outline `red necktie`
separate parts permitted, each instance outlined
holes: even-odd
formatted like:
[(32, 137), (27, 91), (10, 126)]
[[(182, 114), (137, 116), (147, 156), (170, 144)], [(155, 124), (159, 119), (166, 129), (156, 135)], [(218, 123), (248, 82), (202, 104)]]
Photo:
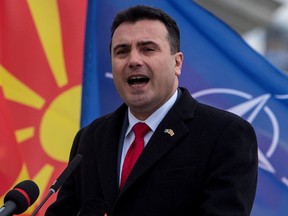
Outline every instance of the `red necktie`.
[(144, 123), (138, 122), (140, 123), (135, 124), (132, 129), (135, 135), (135, 138), (128, 150), (126, 155), (125, 158), (123, 166), (121, 178), (120, 189), (121, 190), (127, 179), (132, 169), (143, 150), (144, 148), (144, 137), (148, 132), (150, 130), (149, 126)]

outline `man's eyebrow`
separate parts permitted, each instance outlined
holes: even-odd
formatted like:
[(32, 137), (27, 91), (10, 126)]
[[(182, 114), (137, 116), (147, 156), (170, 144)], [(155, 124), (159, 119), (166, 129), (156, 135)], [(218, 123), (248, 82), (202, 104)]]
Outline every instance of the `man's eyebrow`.
[(119, 44), (117, 45), (113, 48), (113, 52), (114, 52), (118, 49), (124, 48), (128, 48), (131, 46), (127, 44)]
[[(137, 43), (137, 47), (140, 47), (148, 45), (152, 45), (156, 47), (158, 47), (158, 44), (153, 41), (141, 41)], [(131, 45), (129, 44), (122, 43), (124, 44), (119, 44), (114, 47), (113, 50), (114, 54), (118, 49), (124, 49), (122, 48), (126, 49), (131, 47)]]
[(137, 46), (141, 46), (150, 45), (158, 46), (158, 44), (153, 41), (141, 41), (137, 43)]

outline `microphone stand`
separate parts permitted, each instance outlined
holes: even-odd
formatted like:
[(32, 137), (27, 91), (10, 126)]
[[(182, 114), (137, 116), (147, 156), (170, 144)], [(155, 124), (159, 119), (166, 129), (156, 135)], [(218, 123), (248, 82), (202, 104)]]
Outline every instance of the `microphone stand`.
[(56, 192), (52, 189), (50, 189), (49, 192), (42, 201), (39, 205), (33, 212), (31, 216), (35, 216), (41, 208), (53, 193), (54, 193)]
[(31, 216), (35, 216), (37, 213), (48, 199), (49, 199), (50, 196), (56, 192), (67, 179), (70, 175), (79, 165), (82, 159), (82, 155), (78, 154), (71, 160), (71, 161), (65, 169), (61, 174), (57, 180), (51, 185), (49, 192), (44, 199), (39, 205), (33, 212)]

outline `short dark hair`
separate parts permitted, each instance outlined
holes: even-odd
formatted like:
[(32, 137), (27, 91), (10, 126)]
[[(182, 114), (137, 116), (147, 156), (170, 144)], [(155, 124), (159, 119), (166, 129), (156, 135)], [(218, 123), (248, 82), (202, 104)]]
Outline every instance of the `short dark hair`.
[(158, 20), (162, 22), (165, 26), (168, 32), (168, 41), (169, 39), (171, 53), (174, 54), (180, 51), (180, 32), (176, 22), (173, 18), (163, 11), (161, 9), (149, 6), (141, 5), (136, 5), (138, 6), (131, 7), (124, 10), (118, 13), (115, 18), (112, 24), (111, 29), (111, 36), (110, 49), (111, 51), (112, 38), (115, 31), (118, 26), (123, 23), (126, 22), (134, 23), (140, 20)]

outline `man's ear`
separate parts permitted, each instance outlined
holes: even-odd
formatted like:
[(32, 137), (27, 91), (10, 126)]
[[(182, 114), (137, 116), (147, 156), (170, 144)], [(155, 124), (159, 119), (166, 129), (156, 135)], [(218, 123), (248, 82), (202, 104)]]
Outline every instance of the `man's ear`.
[(180, 76), (181, 72), (182, 64), (183, 64), (184, 56), (182, 52), (179, 52), (175, 54), (175, 74), (178, 76)]

